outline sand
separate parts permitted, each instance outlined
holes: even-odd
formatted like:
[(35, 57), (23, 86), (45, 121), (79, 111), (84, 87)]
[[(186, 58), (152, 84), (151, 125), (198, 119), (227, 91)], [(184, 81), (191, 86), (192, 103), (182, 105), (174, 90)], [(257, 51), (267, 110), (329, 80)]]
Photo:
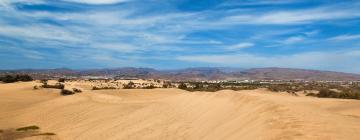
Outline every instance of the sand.
[[(324, 99), (278, 93), (273, 93), (263, 89), (242, 91), (234, 91), (226, 90), (213, 93), (205, 92), (188, 92), (177, 89), (156, 89), (102, 90), (96, 91), (86, 90), (82, 93), (69, 96), (59, 96), (59, 90), (51, 89), (32, 90), (33, 82), (22, 82), (10, 84), (0, 84), (0, 129), (17, 128), (30, 125), (38, 125), (42, 131), (57, 133), (52, 139), (80, 140), (95, 139), (139, 140), (137, 139), (156, 140), (236, 140), (245, 139), (285, 140), (292, 139), (319, 140), (360, 140), (360, 100), (331, 99)], [(42, 139), (42, 137), (31, 137), (31, 139)]]

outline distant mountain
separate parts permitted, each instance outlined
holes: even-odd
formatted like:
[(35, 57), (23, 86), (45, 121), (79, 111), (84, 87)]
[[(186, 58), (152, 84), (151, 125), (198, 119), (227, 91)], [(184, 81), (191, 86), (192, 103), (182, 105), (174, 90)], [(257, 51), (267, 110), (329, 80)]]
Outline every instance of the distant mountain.
[(143, 78), (143, 79), (152, 78), (157, 79), (180, 80), (241, 80), (245, 79), (264, 80), (299, 80), (299, 79), (312, 81), (323, 80), (338, 80), (347, 81), (360, 80), (360, 75), (347, 73), (326, 71), (312, 70), (299, 69), (285, 68), (263, 68), (243, 69), (237, 68), (215, 67), (199, 67), (183, 69), (171, 70), (158, 70), (150, 68), (145, 68), (123, 67), (124, 68), (101, 69), (75, 70), (65, 68), (57, 69), (41, 69), (37, 70), (33, 69), (13, 70), (4, 70), (0, 71), (0, 75), (9, 74), (29, 74), (36, 78), (62, 77), (63, 76), (97, 76), (120, 77)]
[(358, 74), (354, 74), (338, 72), (325, 71), (313, 70), (296, 69), (286, 68), (256, 68), (252, 69), (249, 69), (240, 73), (244, 76), (250, 79), (272, 79), (287, 80), (302, 79), (311, 81), (316, 80), (360, 80), (360, 75)]

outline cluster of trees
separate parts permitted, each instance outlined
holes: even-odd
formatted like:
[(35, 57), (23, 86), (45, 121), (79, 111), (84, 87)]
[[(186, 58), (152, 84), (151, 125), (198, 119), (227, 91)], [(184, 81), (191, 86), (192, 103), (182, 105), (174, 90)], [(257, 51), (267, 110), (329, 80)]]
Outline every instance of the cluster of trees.
[(32, 81), (33, 79), (31, 76), (27, 75), (6, 75), (1, 77), (0, 76), (0, 81), (4, 82), (5, 83), (11, 83), (21, 81)]

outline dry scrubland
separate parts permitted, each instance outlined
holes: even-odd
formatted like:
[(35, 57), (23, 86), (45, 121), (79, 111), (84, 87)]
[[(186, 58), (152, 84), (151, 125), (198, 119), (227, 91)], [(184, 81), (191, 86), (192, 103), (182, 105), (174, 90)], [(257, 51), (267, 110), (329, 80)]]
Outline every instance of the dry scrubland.
[[(73, 82), (66, 83), (65, 87), (73, 87), (80, 88), (83, 92), (68, 96), (61, 96), (58, 89), (43, 89), (33, 90), (33, 86), (40, 83), (32, 82), (20, 82), (8, 84), (0, 84), (0, 139), (12, 137), (31, 139), (127, 139), (150, 139), (159, 140), (164, 139), (173, 140), (182, 139), (187, 140), (191, 139), (196, 140), (201, 139), (206, 140), (245, 139), (304, 139), (309, 140), (313, 139), (326, 140), (360, 140), (360, 100), (325, 99), (303, 96), (293, 96), (283, 93), (273, 93), (263, 89), (236, 91), (225, 90), (216, 92), (189, 92), (177, 89), (127, 89), (105, 90), (91, 90), (92, 86), (87, 83)], [(33, 126), (28, 128), (24, 126)], [(26, 130), (31, 128), (35, 130)]]

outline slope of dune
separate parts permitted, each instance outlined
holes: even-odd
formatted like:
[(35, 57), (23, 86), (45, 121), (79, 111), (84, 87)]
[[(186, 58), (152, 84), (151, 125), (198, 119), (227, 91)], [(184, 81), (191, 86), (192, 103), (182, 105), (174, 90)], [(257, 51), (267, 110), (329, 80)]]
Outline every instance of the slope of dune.
[(56, 133), (56, 137), (60, 139), (150, 139), (158, 140), (197, 139), (211, 140), (238, 139), (322, 139), (332, 140), (341, 139), (356, 140), (360, 139), (360, 101), (354, 100), (330, 99), (323, 99), (308, 97), (301, 97), (284, 94), (278, 94), (263, 90), (235, 91), (226, 90), (214, 93), (202, 92), (188, 92), (176, 89), (126, 90), (112, 90), (94, 91), (86, 90), (82, 93), (70, 96), (59, 96), (59, 90), (32, 90), (33, 82), (26, 83), (0, 84), (0, 129), (17, 128), (22, 126), (35, 125), (39, 126), (42, 130)]

